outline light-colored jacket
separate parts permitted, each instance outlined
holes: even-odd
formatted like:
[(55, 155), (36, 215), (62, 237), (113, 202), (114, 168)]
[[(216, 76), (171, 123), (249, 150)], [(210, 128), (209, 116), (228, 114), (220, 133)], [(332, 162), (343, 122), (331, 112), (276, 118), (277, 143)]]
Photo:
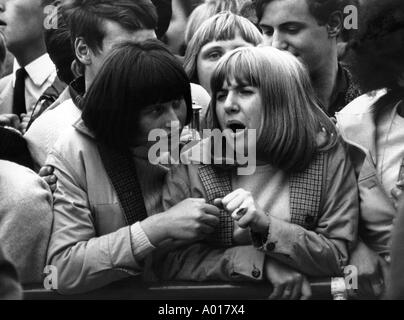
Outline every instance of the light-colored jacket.
[[(308, 230), (296, 224), (272, 218), (270, 222), (269, 236), (266, 243), (263, 247), (265, 253), (278, 260), (295, 268), (304, 274), (315, 277), (336, 275), (341, 274), (343, 267), (348, 261), (349, 256), (348, 250), (356, 243), (358, 214), (359, 214), (357, 186), (354, 171), (343, 142), (339, 142), (333, 149), (325, 154), (323, 193), (319, 216), (313, 229)], [(183, 160), (195, 165), (179, 165), (169, 173), (164, 190), (165, 207), (169, 207), (189, 197), (210, 199), (207, 193), (207, 186), (203, 182), (206, 172), (205, 159), (199, 158), (199, 144)], [(199, 263), (198, 247), (194, 255), (190, 250), (186, 256), (183, 252), (170, 252), (164, 261), (164, 265), (159, 269), (164, 279), (176, 278), (181, 280), (192, 280), (192, 268)], [(210, 154), (210, 146), (206, 139), (202, 143), (203, 155)], [(199, 280), (203, 280), (203, 274), (199, 276)], [(189, 279), (184, 275), (190, 275)], [(176, 270), (175, 274), (171, 269)], [(250, 258), (246, 255), (246, 259)]]
[(388, 254), (390, 250), (390, 241), (394, 218), (396, 215), (396, 211), (390, 199), (381, 184), (376, 169), (376, 125), (374, 119), (374, 114), (373, 105), (386, 93), (385, 89), (368, 94), (363, 95), (354, 100), (342, 110), (336, 114), (337, 126), (346, 140), (357, 147), (351, 149), (350, 155), (355, 166), (358, 182), (360, 201), (360, 210), (359, 237), (369, 246), (378, 253), (382, 255)]
[[(94, 137), (80, 120), (59, 139), (48, 157), (47, 164), (53, 166), (58, 179), (57, 188), (54, 194), (54, 210), (55, 220), (48, 253), (48, 263), (57, 267), (58, 271), (58, 291), (67, 294), (73, 294), (91, 290), (132, 275), (140, 275), (145, 272), (144, 266), (148, 265), (148, 261), (138, 261), (134, 254), (147, 240), (139, 232), (134, 234), (132, 228), (126, 225), (122, 209), (115, 191), (103, 166)], [(212, 279), (222, 278), (229, 279), (243, 278), (245, 274), (250, 276), (254, 266), (250, 262), (245, 260), (245, 252), (251, 252), (260, 270), (258, 275), (255, 270), (255, 278), (262, 278), (264, 255), (251, 247), (245, 247), (233, 248), (229, 250), (222, 249), (208, 252), (209, 259), (203, 261), (195, 268), (205, 273), (209, 270)], [(149, 250), (143, 253), (145, 257), (151, 257)], [(213, 265), (222, 267), (214, 269)], [(152, 274), (149, 279), (154, 279)], [(143, 275), (146, 279), (149, 275)]]
[(46, 254), (50, 238), (53, 220), (52, 205), (52, 195), (46, 182), (33, 172), (27, 168), (8, 161), (0, 161), (0, 243), (4, 252), (16, 268), (22, 284), (34, 284), (42, 283), (43, 273), (46, 260)]

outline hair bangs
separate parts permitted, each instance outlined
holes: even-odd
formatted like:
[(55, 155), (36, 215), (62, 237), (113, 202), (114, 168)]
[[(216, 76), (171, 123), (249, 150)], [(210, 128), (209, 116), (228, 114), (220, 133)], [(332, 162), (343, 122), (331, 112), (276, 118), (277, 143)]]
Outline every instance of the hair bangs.
[(259, 74), (256, 64), (252, 63), (253, 59), (243, 47), (227, 54), (221, 58), (216, 69), (211, 78), (211, 88), (213, 96), (222, 88), (224, 83), (229, 83), (234, 80), (238, 85), (258, 87), (260, 83)]
[[(135, 101), (138, 108), (142, 108), (149, 105), (168, 102), (174, 100), (184, 99), (187, 104), (192, 104), (190, 89), (190, 84), (187, 76), (183, 70), (180, 64), (176, 65), (168, 63), (168, 61), (164, 61), (164, 57), (160, 57), (157, 58), (152, 55), (155, 53), (150, 53), (144, 57), (145, 63), (137, 69), (138, 77), (130, 77), (128, 83), (130, 90), (129, 94), (134, 102)], [(139, 83), (139, 78), (142, 81)]]

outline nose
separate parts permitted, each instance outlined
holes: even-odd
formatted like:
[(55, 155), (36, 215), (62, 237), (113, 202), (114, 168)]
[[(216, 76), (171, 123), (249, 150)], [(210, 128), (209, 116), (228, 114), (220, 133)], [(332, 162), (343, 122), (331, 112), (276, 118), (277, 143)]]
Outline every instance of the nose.
[(229, 91), (229, 92), (224, 103), (224, 108), (225, 112), (229, 114), (232, 113), (236, 113), (239, 111), (239, 107), (236, 93), (233, 91)]
[(281, 50), (287, 50), (287, 44), (281, 32), (275, 30), (272, 37), (271, 42), (271, 46)]
[(175, 108), (170, 107), (166, 112), (164, 122), (165, 120), (165, 128), (170, 129), (179, 128), (180, 126), (180, 121), (178, 116), (174, 109)]

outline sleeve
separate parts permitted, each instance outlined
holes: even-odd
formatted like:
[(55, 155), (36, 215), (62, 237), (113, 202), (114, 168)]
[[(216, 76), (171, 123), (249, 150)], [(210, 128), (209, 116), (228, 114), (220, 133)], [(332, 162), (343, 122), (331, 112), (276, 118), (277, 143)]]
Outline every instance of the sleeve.
[(22, 289), (20, 284), (18, 280), (17, 272), (16, 271), (11, 263), (7, 261), (3, 254), (3, 252), (0, 247), (0, 300), (22, 300)]
[(326, 180), (324, 192), (322, 210), (314, 230), (310, 231), (298, 225), (271, 217), (270, 220), (267, 239), (262, 241), (255, 237), (254, 245), (270, 256), (288, 265), (309, 276), (318, 277), (336, 275), (341, 275), (344, 267), (348, 261), (348, 249), (356, 243), (359, 211), (357, 185), (354, 170), (343, 145), (339, 143), (333, 150), (329, 151), (326, 170)]
[[(263, 279), (263, 275), (265, 254), (257, 250), (252, 246), (240, 246), (229, 248), (218, 248), (210, 246), (204, 243), (196, 243), (171, 250), (165, 250), (157, 249), (153, 256), (153, 268), (156, 276), (162, 280), (193, 281), (258, 281)], [(167, 176), (165, 185), (163, 191), (163, 200), (164, 210), (189, 197), (200, 198), (204, 198), (205, 194), (197, 173), (196, 166), (187, 166), (181, 165), (172, 169)]]
[(74, 294), (93, 290), (131, 275), (139, 275), (143, 270), (143, 264), (135, 258), (135, 254), (144, 255), (143, 251), (133, 246), (147, 247), (146, 241), (142, 235), (142, 230), (135, 226), (122, 228), (112, 233), (98, 237), (94, 225), (94, 217), (91, 211), (87, 193), (77, 173), (62, 156), (53, 150), (48, 158), (47, 163), (55, 168), (54, 174), (58, 177), (57, 188), (54, 194), (54, 221), (53, 230), (48, 251), (48, 264), (56, 267), (58, 272), (58, 292), (66, 294)]

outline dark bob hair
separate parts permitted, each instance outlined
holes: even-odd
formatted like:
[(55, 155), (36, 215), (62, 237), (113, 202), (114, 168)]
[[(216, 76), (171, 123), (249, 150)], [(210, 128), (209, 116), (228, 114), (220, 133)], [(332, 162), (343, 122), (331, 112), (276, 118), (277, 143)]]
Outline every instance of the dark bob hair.
[(189, 123), (192, 115), (192, 103), (190, 85), (187, 75), (176, 57), (159, 40), (149, 40), (139, 43), (123, 43), (112, 50), (85, 97), (82, 104), (83, 109), (82, 118), (85, 124), (95, 135), (98, 140), (112, 148), (125, 149), (130, 147), (138, 124), (140, 111), (147, 106), (159, 103), (165, 103), (173, 100), (184, 99), (187, 107), (187, 116), (186, 123)]

